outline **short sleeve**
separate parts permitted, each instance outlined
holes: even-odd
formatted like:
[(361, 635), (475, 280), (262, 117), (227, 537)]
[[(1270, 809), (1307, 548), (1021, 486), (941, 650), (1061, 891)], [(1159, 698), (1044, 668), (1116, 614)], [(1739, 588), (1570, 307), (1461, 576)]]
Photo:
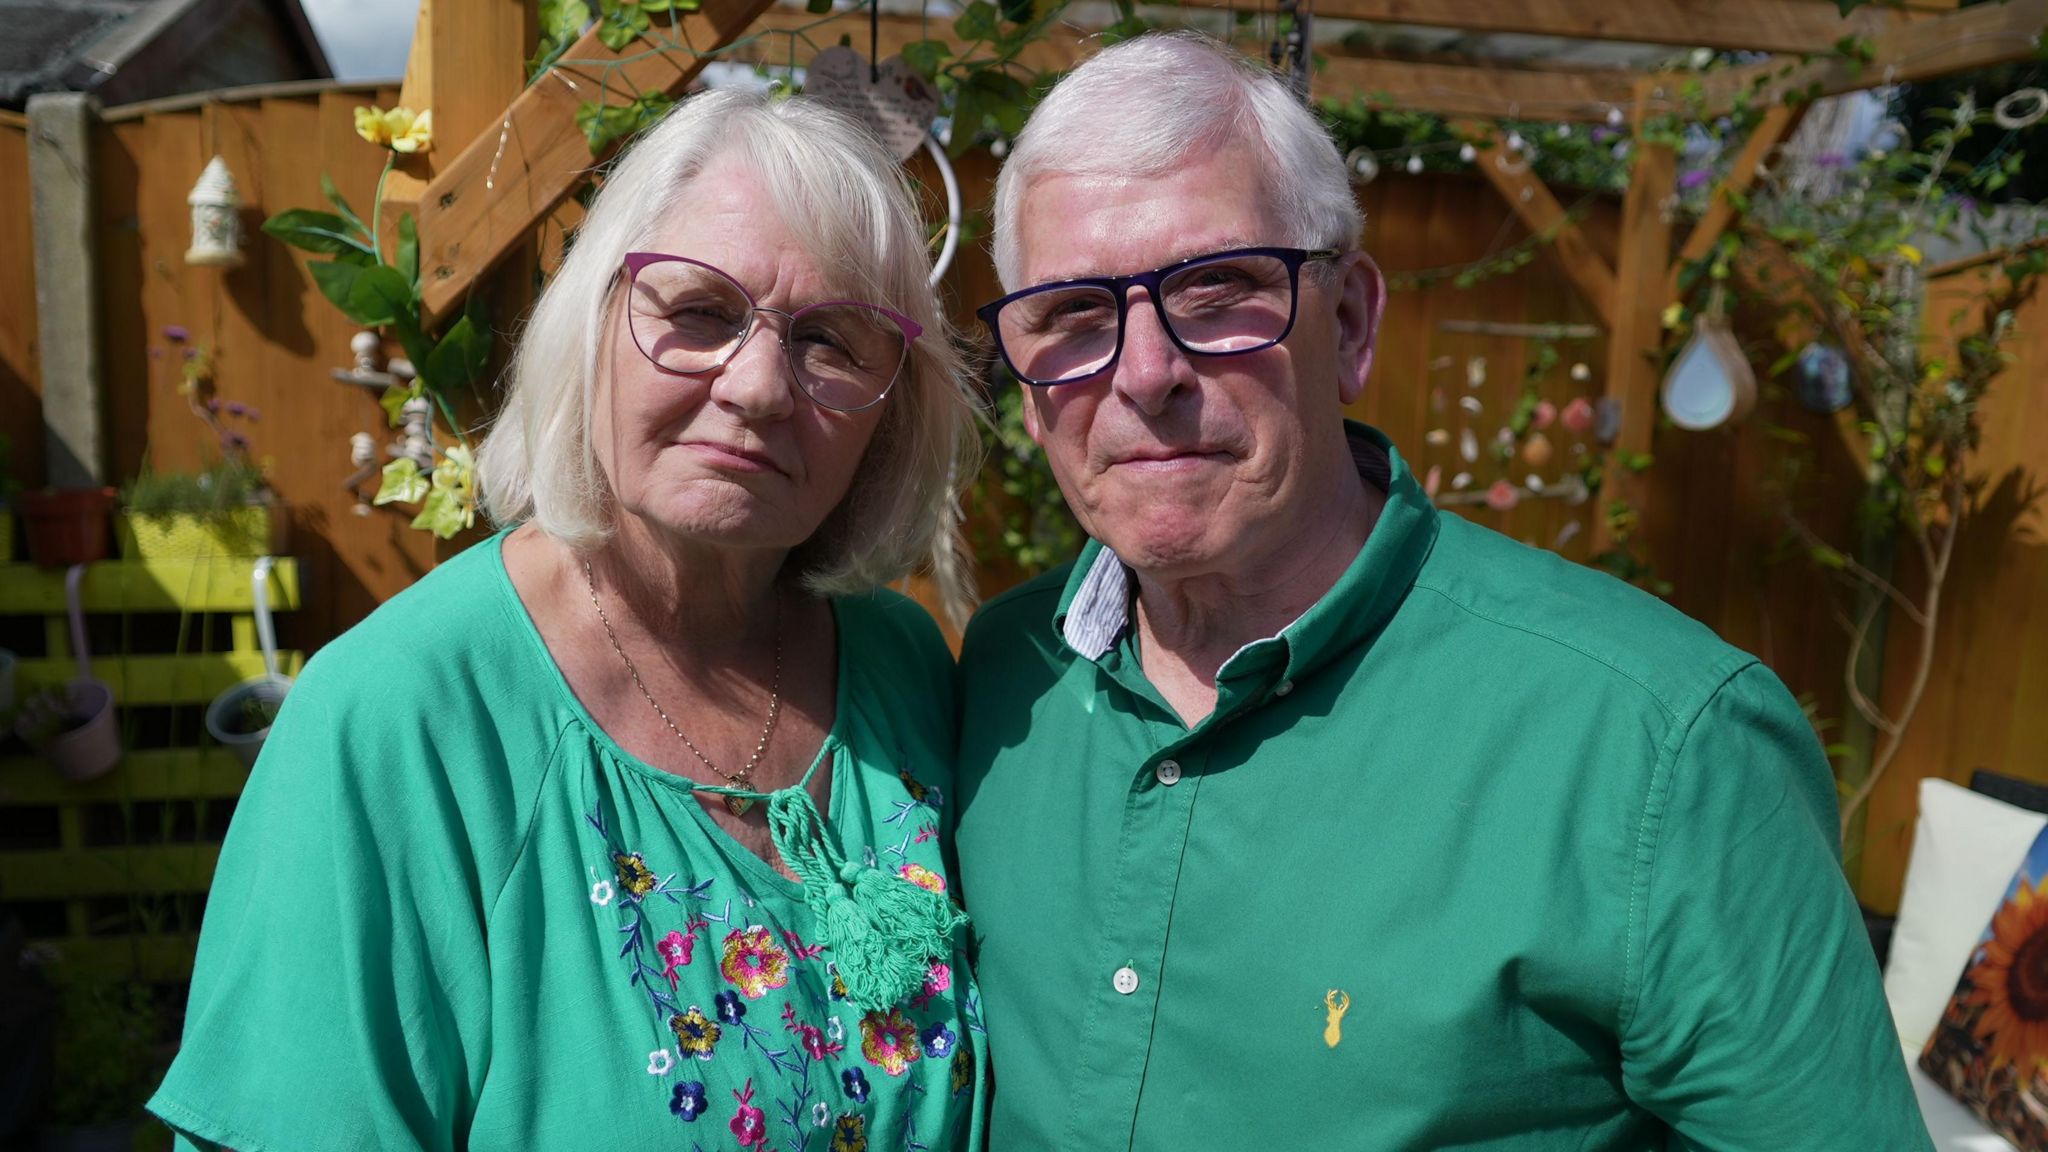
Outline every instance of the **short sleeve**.
[(1681, 732), (1656, 773), (1643, 816), (1630, 903), (1628, 983), (1621, 1014), (1624, 1085), (1631, 1097), (1671, 1125), (1674, 1148), (1726, 1151), (1786, 1148), (1809, 1150), (1931, 1149), (1881, 989), (1875, 958), (1839, 862), (1837, 805), (1829, 767), (1800, 708), (1770, 671), (1753, 664), (1729, 678)]
[(488, 1052), (490, 995), (484, 931), (485, 901), (465, 823), (426, 718), (374, 700), (359, 662), (315, 659), (284, 705), (232, 820), (209, 895), (180, 1052), (148, 1108), (181, 1134), (181, 1144), (256, 1152), (389, 1148), (450, 1149), (461, 1146)]

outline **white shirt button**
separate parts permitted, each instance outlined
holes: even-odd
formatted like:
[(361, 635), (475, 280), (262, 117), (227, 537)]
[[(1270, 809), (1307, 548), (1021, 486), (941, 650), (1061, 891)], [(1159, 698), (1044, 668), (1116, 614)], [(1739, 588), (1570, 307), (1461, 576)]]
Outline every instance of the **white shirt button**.
[(1160, 762), (1155, 769), (1155, 774), (1160, 783), (1167, 786), (1172, 786), (1180, 780), (1182, 775), (1181, 767), (1176, 760), (1167, 759)]
[(1113, 986), (1119, 994), (1129, 995), (1135, 992), (1139, 986), (1139, 977), (1135, 970), (1126, 966), (1118, 969), (1113, 976)]
[(1289, 694), (1294, 689), (1291, 680), (1282, 680), (1274, 689), (1274, 695), (1283, 697)]

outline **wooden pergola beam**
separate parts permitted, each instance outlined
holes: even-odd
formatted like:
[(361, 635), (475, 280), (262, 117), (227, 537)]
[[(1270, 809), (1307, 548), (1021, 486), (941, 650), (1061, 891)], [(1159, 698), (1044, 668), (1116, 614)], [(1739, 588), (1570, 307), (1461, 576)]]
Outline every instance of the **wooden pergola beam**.
[[(433, 178), (420, 197), (421, 296), (430, 323), (451, 313), (477, 278), (517, 245), (585, 179), (596, 163), (574, 117), (584, 102), (628, 103), (651, 89), (679, 96), (707, 62), (704, 55), (663, 52), (658, 45), (641, 39), (616, 52), (603, 45), (594, 26), (546, 73), (527, 86), (503, 113), (500, 130), (479, 134)], [(656, 33), (706, 53), (734, 42), (771, 6), (771, 0), (705, 0), (701, 8)]]
[[(1668, 300), (1664, 293), (1668, 277), (1672, 227), (1664, 209), (1676, 186), (1676, 156), (1670, 145), (1648, 141), (1643, 132), (1653, 80), (1640, 81), (1634, 121), (1635, 147), (1620, 229), (1615, 311), (1607, 346), (1606, 398), (1619, 406), (1620, 426), (1614, 449), (1619, 457), (1649, 453), (1655, 424), (1657, 372), (1653, 357), (1662, 344), (1661, 314)], [(1593, 518), (1592, 551), (1597, 556), (1617, 543), (1604, 506), (1619, 499), (1641, 510), (1644, 488), (1639, 477), (1625, 467), (1607, 468), (1599, 507)]]
[[(1871, 39), (1871, 57), (1865, 62), (1835, 56), (1804, 62), (1768, 61), (1702, 76), (1703, 116), (1718, 116), (1733, 110), (1746, 92), (1756, 88), (1754, 103), (1778, 103), (1790, 98), (1803, 100), (1892, 84), (1922, 81), (1965, 70), (2025, 59), (2034, 54), (2048, 25), (2048, 0), (2006, 0), (1979, 5), (1894, 27)], [(1676, 111), (1687, 111), (1675, 101), (1676, 83), (1663, 82), (1660, 102)]]
[(1552, 250), (1566, 274), (1607, 326), (1615, 324), (1616, 279), (1614, 270), (1593, 246), (1544, 182), (1534, 172), (1528, 160), (1512, 153), (1491, 125), (1467, 121), (1454, 126), (1461, 134), (1489, 141), (1479, 149), (1475, 167), (1494, 186), (1532, 233), (1553, 236)]
[[(1339, 19), (1484, 33), (1532, 34), (1576, 39), (1799, 54), (1826, 54), (1845, 36), (1873, 37), (1914, 19), (1913, 15), (1892, 7), (1866, 6), (1843, 18), (1833, 3), (1798, 0), (1525, 0), (1517, 4), (1494, 0), (1314, 0), (1314, 15), (1319, 19)], [(1179, 0), (1191, 7), (1242, 8), (1232, 0)]]
[(1473, 67), (1329, 56), (1316, 70), (1312, 88), (1316, 97), (1364, 97), (1376, 105), (1461, 117), (1605, 123), (1612, 109), (1628, 107), (1634, 99), (1634, 75), (1611, 72), (1552, 72), (1490, 67)]
[(1716, 188), (1709, 207), (1692, 230), (1668, 273), (1665, 294), (1670, 301), (1680, 298), (1679, 278), (1685, 267), (1708, 256), (1739, 214), (1738, 203), (1754, 185), (1772, 153), (1795, 131), (1807, 108), (1804, 104), (1771, 107), (1752, 131), (1732, 165), (1729, 173)]
[[(769, 8), (751, 28), (745, 40), (721, 55), (721, 59), (775, 68), (808, 65), (814, 54), (847, 38), (856, 51), (868, 56), (871, 36), (868, 12), (861, 9), (844, 10), (823, 18), (800, 9), (779, 5)], [(1028, 44), (1018, 56), (1020, 65), (1042, 72), (1069, 69), (1096, 50), (1095, 30), (1057, 23), (1043, 37)], [(957, 50), (966, 47), (954, 33), (951, 18), (926, 19), (914, 15), (885, 12), (878, 19), (879, 45), (874, 57), (881, 61), (900, 54), (907, 44), (929, 39), (943, 42)]]

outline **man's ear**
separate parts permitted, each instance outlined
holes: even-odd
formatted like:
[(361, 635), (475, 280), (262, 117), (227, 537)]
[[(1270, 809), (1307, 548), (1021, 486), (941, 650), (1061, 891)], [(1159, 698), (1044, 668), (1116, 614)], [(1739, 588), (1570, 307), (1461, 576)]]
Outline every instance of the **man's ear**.
[(1380, 270), (1367, 254), (1361, 251), (1349, 253), (1341, 258), (1338, 309), (1338, 366), (1340, 374), (1340, 401), (1348, 406), (1361, 396), (1371, 369), (1386, 301), (1386, 285)]

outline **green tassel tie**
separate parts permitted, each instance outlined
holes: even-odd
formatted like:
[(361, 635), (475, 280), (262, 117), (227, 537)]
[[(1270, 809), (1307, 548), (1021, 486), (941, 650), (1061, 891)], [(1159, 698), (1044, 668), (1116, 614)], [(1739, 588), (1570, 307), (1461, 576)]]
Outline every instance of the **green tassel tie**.
[(923, 984), (931, 959), (949, 957), (953, 938), (969, 919), (944, 896), (869, 865), (849, 862), (825, 834), (824, 823), (804, 787), (776, 791), (768, 797), (767, 819), (774, 845), (801, 881), (806, 903), (818, 921), (849, 1001), (864, 1011), (883, 1011), (913, 996)]

